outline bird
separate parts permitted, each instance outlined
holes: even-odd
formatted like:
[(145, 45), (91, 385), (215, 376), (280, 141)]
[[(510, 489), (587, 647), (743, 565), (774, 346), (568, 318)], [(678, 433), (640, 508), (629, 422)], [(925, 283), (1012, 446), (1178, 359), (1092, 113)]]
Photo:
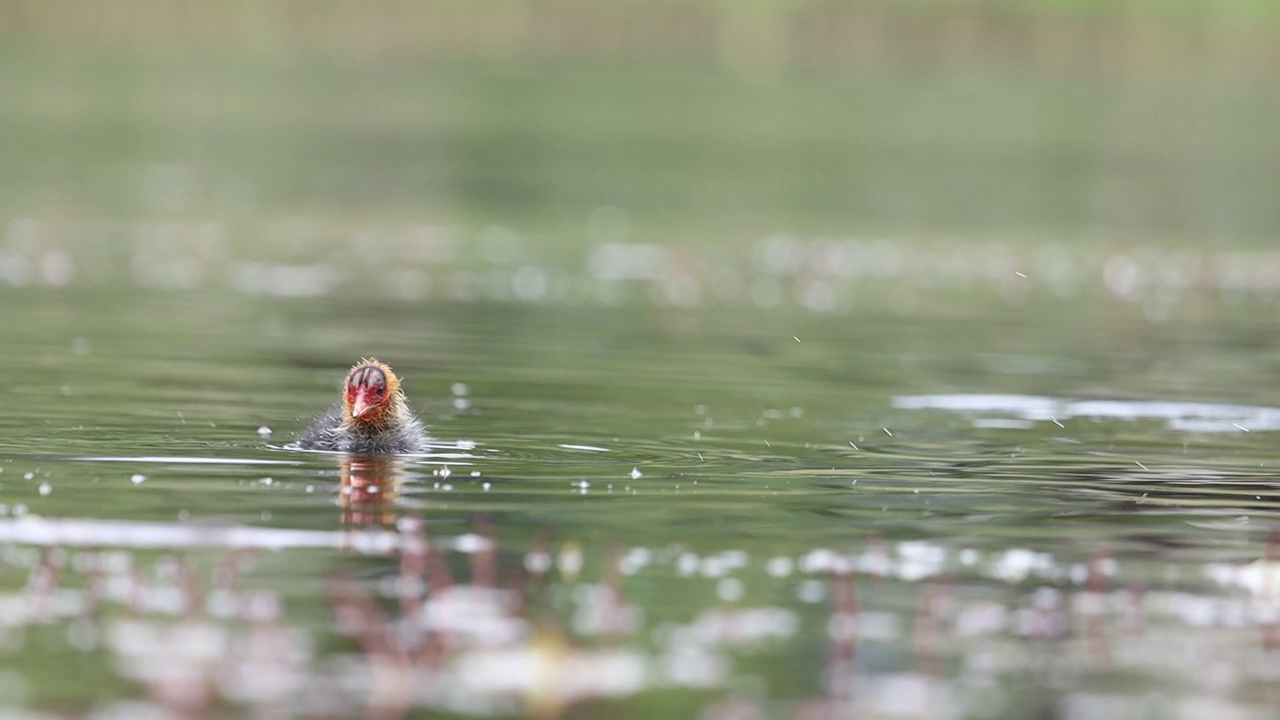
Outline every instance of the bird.
[(365, 358), (356, 363), (347, 374), (342, 386), (341, 400), (326, 411), (297, 436), (296, 445), (299, 449), (343, 452), (362, 455), (402, 454), (424, 452), (429, 440), (423, 424), (410, 410), (399, 379), (388, 365), (372, 358)]

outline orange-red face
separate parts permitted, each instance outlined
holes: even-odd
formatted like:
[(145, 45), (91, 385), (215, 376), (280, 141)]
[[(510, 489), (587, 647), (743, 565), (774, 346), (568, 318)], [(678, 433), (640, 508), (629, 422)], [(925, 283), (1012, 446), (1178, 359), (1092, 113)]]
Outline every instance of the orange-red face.
[(396, 388), (395, 378), (387, 367), (375, 361), (360, 364), (353, 368), (347, 377), (344, 389), (344, 399), (346, 408), (351, 418), (358, 420), (373, 420), (379, 417), (387, 407)]

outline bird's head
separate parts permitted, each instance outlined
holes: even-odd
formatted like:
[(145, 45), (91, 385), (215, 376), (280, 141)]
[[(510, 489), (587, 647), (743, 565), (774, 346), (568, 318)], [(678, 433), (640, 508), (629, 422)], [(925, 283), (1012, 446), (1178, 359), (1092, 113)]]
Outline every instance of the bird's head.
[(352, 367), (345, 379), (343, 397), (346, 416), (354, 422), (376, 424), (382, 421), (389, 410), (393, 410), (401, 397), (399, 380), (388, 365), (371, 358), (363, 360)]

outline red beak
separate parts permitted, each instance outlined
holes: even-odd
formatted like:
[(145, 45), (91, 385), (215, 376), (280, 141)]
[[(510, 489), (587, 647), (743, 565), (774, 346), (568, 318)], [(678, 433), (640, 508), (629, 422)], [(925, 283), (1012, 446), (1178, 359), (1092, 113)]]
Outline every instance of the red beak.
[(376, 398), (372, 398), (370, 392), (363, 389), (356, 390), (351, 413), (353, 418), (359, 418), (370, 411), (377, 406), (377, 402)]

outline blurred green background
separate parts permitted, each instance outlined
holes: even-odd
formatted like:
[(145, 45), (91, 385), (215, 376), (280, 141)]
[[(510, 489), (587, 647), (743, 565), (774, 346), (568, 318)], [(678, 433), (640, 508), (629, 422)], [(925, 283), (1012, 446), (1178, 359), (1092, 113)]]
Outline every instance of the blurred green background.
[[(56, 223), (164, 218), (213, 222), (236, 254), (304, 255), (376, 224), (429, 223), (472, 230), (494, 222), (539, 239), (546, 252), (575, 258), (591, 239), (636, 239), (689, 247), (740, 247), (766, 233), (1018, 236), (1191, 243), (1206, 241), (1268, 242), (1280, 232), (1280, 142), (1280, 11), (1270, 2), (920, 1), (912, 2), (603, 2), (502, 0), (498, 2), (95, 2), (3, 0), (0, 17), (0, 214)], [(620, 209), (622, 220), (594, 230), (588, 221), (599, 208)]]

